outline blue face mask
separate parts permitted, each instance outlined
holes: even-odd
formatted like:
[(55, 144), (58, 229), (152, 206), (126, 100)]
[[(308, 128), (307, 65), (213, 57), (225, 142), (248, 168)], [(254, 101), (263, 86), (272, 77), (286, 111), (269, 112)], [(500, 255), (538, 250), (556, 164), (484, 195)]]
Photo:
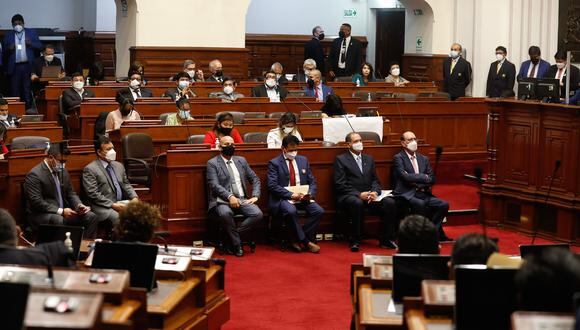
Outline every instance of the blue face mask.
[(57, 172), (63, 172), (65, 168), (65, 164), (60, 162), (55, 166), (54, 170)]
[(188, 110), (179, 110), (179, 117), (183, 119), (188, 119), (190, 116), (190, 111)]

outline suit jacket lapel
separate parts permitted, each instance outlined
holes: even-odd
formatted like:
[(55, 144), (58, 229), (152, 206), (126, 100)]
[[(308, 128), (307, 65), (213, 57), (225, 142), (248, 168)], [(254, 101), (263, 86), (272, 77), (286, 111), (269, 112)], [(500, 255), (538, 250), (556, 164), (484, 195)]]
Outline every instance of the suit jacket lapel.
[[(354, 157), (353, 156), (349, 151), (347, 155), (348, 160), (349, 159), (351, 166), (351, 171), (359, 176), (363, 176)], [(363, 173), (364, 171), (364, 160), (363, 162)], [(362, 158), (362, 153), (361, 156)]]
[(108, 172), (100, 160), (96, 160), (97, 164), (97, 166), (101, 171), (105, 177), (112, 191), (115, 192), (115, 187), (110, 177)]
[(236, 166), (237, 170), (238, 170), (242, 187), (244, 191), (244, 195), (245, 195), (247, 199), (248, 196), (247, 191), (248, 191), (246, 186), (245, 179), (246, 176), (245, 169), (240, 160), (234, 156), (232, 158), (233, 162)]
[(218, 164), (218, 168), (222, 171), (222, 175), (227, 179), (228, 187), (231, 186), (231, 179), (229, 173), (229, 171), (225, 162), (222, 158), (220, 154), (217, 159)]

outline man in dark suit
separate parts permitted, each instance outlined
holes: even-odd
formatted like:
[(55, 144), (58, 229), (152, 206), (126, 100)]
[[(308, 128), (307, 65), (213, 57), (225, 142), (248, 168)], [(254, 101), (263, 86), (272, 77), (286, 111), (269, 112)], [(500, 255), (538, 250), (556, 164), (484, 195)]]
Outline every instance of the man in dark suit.
[(304, 61), (303, 66), (303, 73), (298, 72), (292, 79), (292, 81), (296, 81), (300, 83), (306, 83), (310, 76), (311, 71), (316, 69), (317, 68), (317, 64), (314, 59), (310, 58), (309, 58)]
[[(207, 181), (210, 193), (208, 204), (208, 213), (217, 216), (218, 221), (229, 237), (233, 253), (238, 257), (242, 257), (244, 253), (241, 244), (241, 236), (250, 233), (255, 226), (259, 223), (263, 216), (262, 212), (256, 204), (260, 196), (260, 179), (251, 168), (244, 157), (234, 156), (235, 150), (234, 140), (229, 136), (223, 136), (220, 140), (220, 154), (211, 159), (207, 163)], [(242, 214), (245, 218), (238, 227), (233, 218), (235, 214)], [(252, 185), (252, 192), (248, 195), (247, 182)]]
[(57, 57), (54, 56), (55, 51), (54, 46), (50, 44), (46, 44), (44, 47), (43, 56), (34, 59), (31, 79), (36, 82), (40, 78), (42, 78), (42, 73), (43, 67), (53, 66), (58, 67), (62, 70), (58, 78), (64, 78), (65, 74), (63, 69), (61, 60)]
[(3, 48), (6, 53), (5, 58), (7, 58), (6, 71), (10, 79), (12, 96), (19, 96), (21, 100), (25, 102), (27, 109), (31, 107), (31, 82), (32, 64), (37, 53), (41, 51), (42, 45), (35, 30), (24, 27), (24, 20), (22, 15), (17, 14), (12, 17), (12, 21), (13, 30), (8, 31), (4, 36), (3, 44)]
[(184, 72), (179, 72), (175, 77), (175, 79), (177, 86), (173, 88), (169, 88), (164, 92), (163, 97), (171, 97), (172, 101), (176, 101), (184, 97), (188, 98), (188, 99), (196, 97), (196, 95), (191, 87), (192, 80), (188, 73)]
[(120, 91), (120, 93), (125, 93), (123, 94), (129, 95), (132, 100), (135, 101), (139, 98), (153, 97), (153, 93), (150, 89), (142, 87), (141, 86), (143, 82), (141, 74), (137, 72), (133, 72), (129, 78), (129, 87), (126, 89)]
[[(317, 190), (316, 180), (312, 174), (307, 158), (303, 156), (297, 155), (300, 142), (296, 136), (292, 135), (287, 135), (282, 141), (282, 154), (269, 161), (267, 177), (268, 177), (269, 205), (270, 214), (274, 216), (280, 216), (284, 219), (291, 219), (292, 225), (297, 235), (297, 242), (292, 243), (292, 248), (298, 252), (305, 250), (315, 253), (319, 252), (320, 248), (315, 242), (316, 229), (323, 214), (324, 210), (314, 201)], [(308, 185), (308, 190), (307, 194), (298, 193), (289, 191), (286, 187), (293, 186), (300, 186), (303, 185)], [(303, 226), (300, 225), (300, 221), (297, 213), (297, 209), (301, 209), (305, 210), (308, 216)]]
[(461, 56), (462, 46), (455, 42), (451, 47), (450, 56), (443, 63), (444, 91), (450, 94), (451, 100), (455, 100), (459, 97), (465, 96), (465, 91), (471, 80), (471, 64)]
[(497, 60), (491, 63), (488, 75), (486, 95), (493, 98), (502, 97), (508, 94), (513, 94), (513, 89), (515, 82), (516, 70), (515, 65), (507, 60), (507, 49), (502, 46), (498, 46), (495, 51)]
[(324, 49), (321, 43), (325, 36), (323, 29), (319, 26), (315, 26), (312, 31), (312, 39), (305, 44), (304, 55), (304, 60), (311, 59), (316, 60), (316, 66), (321, 72), (325, 73), (325, 58)]
[(86, 238), (95, 238), (97, 234), (97, 220), (96, 216), (91, 209), (83, 204), (74, 190), (71, 183), (68, 171), (64, 168), (64, 164), (59, 161), (62, 146), (59, 144), (52, 144), (48, 150), (46, 156), (42, 162), (36, 166), (26, 175), (24, 183), (24, 191), (27, 203), (26, 211), (28, 223), (34, 233), (41, 224), (57, 224), (76, 225), (83, 226)]
[(395, 184), (394, 195), (404, 198), (410, 205), (413, 213), (425, 216), (431, 220), (434, 225), (438, 227), (439, 241), (453, 241), (445, 235), (442, 226), (442, 222), (448, 213), (449, 205), (447, 202), (437, 198), (432, 194), (431, 187), (435, 182), (435, 177), (430, 165), (427, 157), (417, 152), (417, 140), (415, 134), (410, 131), (406, 131), (401, 136), (401, 144), (404, 149), (394, 156), (393, 165), (393, 169), (396, 180)]
[(4, 98), (0, 98), (0, 124), (7, 128), (16, 126), (18, 124), (18, 120), (16, 116), (13, 114), (9, 114), (9, 107), (8, 103)]
[(264, 84), (259, 85), (251, 89), (251, 97), (269, 97), (271, 102), (280, 102), (284, 100), (288, 95), (288, 91), (284, 87), (280, 86), (276, 83), (276, 73), (273, 71), (267, 71), (264, 76)]
[(523, 78), (542, 78), (550, 67), (550, 63), (542, 59), (541, 58), (541, 49), (537, 46), (531, 46), (528, 52), (530, 59), (525, 61), (521, 64), (519, 72), (517, 78), (518, 81)]
[(84, 78), (82, 74), (78, 72), (72, 74), (71, 79), (71, 88), (65, 89), (61, 95), (62, 111), (64, 114), (69, 115), (76, 111), (80, 110), (80, 105), (83, 100), (88, 97), (95, 97), (95, 95), (92, 91), (88, 89), (84, 89)]
[(562, 51), (558, 51), (555, 55), (556, 64), (552, 65), (548, 70), (544, 76), (544, 78), (559, 79), (560, 83), (560, 92), (561, 98), (565, 98), (566, 94), (566, 84), (567, 76), (570, 75), (570, 96), (574, 96), (574, 92), (578, 89), (580, 81), (580, 69), (571, 63), (569, 73), (566, 67), (567, 63), (567, 57), (566, 52)]
[(322, 75), (320, 71), (315, 69), (310, 72), (310, 79), (308, 79), (306, 87), (304, 91), (306, 96), (311, 97), (315, 97), (318, 102), (325, 102), (329, 94), (333, 94), (333, 88), (324, 84), (322, 81)]
[(213, 59), (209, 64), (209, 69), (211, 73), (211, 76), (205, 81), (212, 82), (223, 82), (223, 78), (224, 76), (222, 62), (217, 59)]
[(280, 86), (284, 86), (288, 84), (288, 81), (284, 74), (284, 70), (282, 65), (280, 62), (276, 62), (272, 64), (271, 69), (276, 75), (276, 83)]
[(358, 71), (362, 62), (362, 43), (351, 36), (351, 24), (343, 23), (340, 28), (339, 37), (332, 42), (330, 53), (329, 55), (330, 69), (329, 73), (332, 78), (336, 77), (351, 76)]
[(337, 196), (337, 203), (350, 219), (352, 223), (350, 242), (350, 248), (352, 252), (358, 252), (361, 239), (361, 225), (363, 221), (365, 209), (380, 217), (381, 227), (379, 234), (379, 242), (381, 247), (392, 249), (397, 249), (395, 242), (395, 225), (396, 206), (393, 198), (385, 197), (379, 200), (382, 190), (376, 171), (374, 159), (370, 156), (362, 153), (363, 145), (361, 136), (355, 132), (351, 132), (345, 137), (349, 147), (349, 151), (336, 157), (334, 164), (334, 183)]

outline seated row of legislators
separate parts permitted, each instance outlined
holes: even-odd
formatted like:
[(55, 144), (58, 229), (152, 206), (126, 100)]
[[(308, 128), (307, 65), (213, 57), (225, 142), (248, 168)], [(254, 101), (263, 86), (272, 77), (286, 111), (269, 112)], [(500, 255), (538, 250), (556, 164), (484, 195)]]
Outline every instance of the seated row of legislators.
[[(337, 200), (350, 224), (350, 249), (358, 252), (361, 239), (361, 227), (367, 213), (379, 215), (381, 222), (379, 244), (386, 248), (396, 248), (396, 222), (407, 210), (428, 216), (438, 227), (440, 241), (450, 241), (443, 231), (442, 223), (449, 209), (448, 203), (432, 196), (431, 187), (436, 181), (427, 157), (418, 152), (417, 138), (412, 131), (401, 134), (401, 152), (393, 157), (395, 178), (393, 194), (389, 195), (378, 178), (373, 157), (364, 153), (363, 139), (359, 133), (351, 132), (344, 138), (349, 150), (335, 158), (333, 176)], [(67, 224), (84, 226), (88, 237), (95, 238), (101, 225), (107, 233), (118, 221), (118, 215), (128, 202), (138, 200), (138, 196), (128, 179), (123, 164), (117, 161), (113, 142), (104, 134), (96, 139), (94, 147), (96, 158), (82, 170), (81, 187), (85, 201), (81, 201), (72, 186), (70, 177), (63, 162), (63, 143), (48, 144), (45, 158), (26, 175), (23, 188), (26, 205), (26, 231), (33, 236), (41, 224)], [(241, 143), (241, 137), (233, 127), (233, 115), (224, 112), (217, 118), (215, 130), (207, 133), (205, 142), (219, 148), (219, 154), (207, 162), (206, 180), (210, 193), (208, 201), (208, 214), (217, 216), (218, 221), (230, 238), (230, 250), (237, 255), (243, 255), (240, 234), (249, 233), (262, 218), (262, 212), (255, 204), (261, 194), (261, 183), (244, 158), (235, 155), (236, 145)], [(280, 126), (269, 133), (269, 143), (281, 150), (281, 154), (268, 163), (269, 213), (283, 218), (291, 217), (298, 238), (293, 245), (314, 252), (319, 250), (314, 239), (318, 223), (324, 211), (316, 202), (317, 186), (308, 161), (304, 156), (298, 155), (301, 137), (296, 124), (296, 116), (292, 113), (287, 113), (280, 118)], [(296, 211), (301, 209), (305, 210), (309, 217), (302, 227)], [(236, 226), (234, 220), (236, 213), (245, 216), (241, 226)], [(248, 191), (249, 183), (253, 191)]]
[[(7, 73), (10, 79), (11, 95), (20, 97), (26, 104), (27, 109), (32, 107), (31, 92), (31, 83), (35, 83), (39, 90), (42, 86), (43, 72), (53, 72), (52, 78), (61, 79), (65, 76), (60, 60), (54, 56), (54, 46), (48, 45), (42, 47), (34, 29), (24, 28), (24, 18), (18, 14), (12, 17), (13, 30), (6, 33), (2, 44), (0, 56), (7, 59)], [(499, 46), (495, 49), (496, 61), (491, 63), (487, 79), (486, 97), (509, 97), (514, 95), (514, 82), (523, 78), (550, 78), (559, 80), (561, 98), (565, 97), (567, 75), (570, 75), (570, 96), (574, 97), (580, 86), (580, 70), (572, 64), (568, 73), (566, 52), (560, 49), (555, 55), (555, 64), (551, 65), (541, 58), (540, 48), (534, 45), (529, 48), (530, 60), (523, 62), (517, 75), (515, 65), (507, 59), (508, 52), (504, 46)], [(350, 80), (358, 86), (364, 86), (376, 79), (372, 65), (363, 61), (361, 42), (351, 37), (351, 27), (348, 23), (340, 26), (339, 38), (334, 39), (328, 59), (330, 63), (328, 74), (331, 78), (341, 80)], [(291, 76), (294, 81), (304, 81), (307, 86), (305, 91), (308, 96), (314, 96), (322, 102), (332, 90), (323, 85), (322, 78), (325, 74), (325, 57), (318, 42), (321, 34), (313, 34), (312, 45), (306, 47), (303, 71)], [(465, 96), (465, 90), (472, 80), (472, 65), (462, 57), (462, 46), (457, 42), (450, 47), (449, 58), (443, 62), (442, 68), (445, 92), (449, 93), (452, 100)], [(203, 71), (196, 67), (195, 60), (185, 60), (182, 71), (187, 75), (189, 84), (181, 81), (181, 75), (170, 78), (177, 81), (177, 88), (164, 94), (174, 99), (179, 96), (196, 96), (189, 86), (197, 81), (213, 81), (224, 83), (226, 76), (222, 63), (218, 58), (209, 63), (210, 76), (205, 80)], [(264, 85), (252, 89), (252, 96), (270, 97), (273, 102), (285, 99), (284, 85), (288, 82), (281, 63), (274, 63), (271, 67), (271, 74), (266, 73)], [(136, 61), (131, 66), (127, 77), (130, 86), (135, 92), (133, 97), (147, 97), (147, 92), (139, 90), (141, 86), (146, 84), (144, 63)], [(389, 66), (389, 75), (383, 80), (404, 86), (408, 81), (402, 77), (399, 63), (392, 62)], [(230, 83), (223, 86), (222, 100), (231, 101), (236, 100), (235, 87)], [(99, 78), (83, 77), (83, 81), (97, 83)], [(310, 73), (317, 68), (319, 62), (318, 73), (313, 77)], [(61, 71), (45, 70), (49, 67), (58, 67)], [(77, 90), (82, 96), (82, 89), (77, 82)], [(320, 30), (319, 26), (312, 30)]]

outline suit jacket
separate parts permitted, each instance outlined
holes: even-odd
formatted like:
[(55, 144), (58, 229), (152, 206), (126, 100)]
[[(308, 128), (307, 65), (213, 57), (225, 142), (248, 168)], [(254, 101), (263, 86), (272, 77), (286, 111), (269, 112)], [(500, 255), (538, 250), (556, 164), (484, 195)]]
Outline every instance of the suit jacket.
[(311, 58), (311, 59), (315, 60), (317, 69), (321, 71), (324, 76), (325, 70), (325, 58), (324, 49), (321, 43), (321, 41), (314, 37), (305, 44), (304, 55), (304, 60)]
[[(282, 153), (279, 156), (269, 161), (267, 174), (269, 197), (269, 208), (273, 214), (278, 214), (278, 210), (280, 206), (281, 201), (291, 199), (292, 193), (284, 188), (290, 184), (290, 173), (288, 167), (288, 162)], [(317, 191), (316, 179), (312, 174), (309, 163), (306, 157), (298, 155), (295, 159), (298, 169), (301, 185), (309, 185), (309, 189), (308, 193), (314, 197)]]
[[(180, 92), (177, 87), (172, 87), (174, 88), (170, 88), (165, 91), (162, 96), (167, 97), (169, 97), (173, 100), (171, 101), (176, 101), (176, 96), (181, 93)], [(197, 96), (196, 95), (191, 88), (189, 89), (188, 98), (192, 98)]]
[(456, 64), (452, 73), (450, 73), (452, 58), (448, 57), (450, 58), (445, 59), (443, 63), (444, 91), (450, 94), (452, 101), (459, 97), (465, 96), (465, 89), (469, 84), (471, 80), (471, 64), (460, 56)]
[[(55, 180), (47, 165), (42, 161), (28, 172), (25, 178), (24, 184), (24, 188), (27, 204), (26, 210), (27, 214), (45, 214), (47, 213), (56, 214), (59, 208), (58, 195), (55, 184)], [(82, 202), (74, 190), (71, 183), (68, 171), (65, 168), (59, 175), (63, 204), (63, 208), (70, 208), (74, 210)]]
[(284, 74), (277, 79), (277, 84), (280, 86), (287, 85), (288, 83), (288, 81)]
[[(543, 77), (547, 71), (550, 67), (550, 63), (544, 60), (540, 59), (540, 62), (539, 62), (537, 67), (536, 68), (537, 72), (536, 77), (539, 78)], [(518, 81), (523, 78), (526, 78), (531, 64), (532, 65), (533, 65), (530, 59), (526, 61), (522, 62), (519, 72), (517, 76)]]
[[(206, 174), (209, 191), (208, 210), (210, 210), (218, 204), (217, 197), (227, 202), (230, 195), (231, 179), (226, 164), (221, 155), (219, 155), (214, 157), (207, 162), (207, 172)], [(240, 156), (232, 156), (232, 160), (236, 168), (239, 173), (242, 185), (246, 198), (256, 197), (260, 198), (260, 180), (259, 178), (250, 167), (245, 158)], [(252, 190), (251, 194), (248, 194), (247, 183), (248, 181), (252, 186)]]
[(362, 153), (363, 174), (361, 172), (356, 161), (349, 151), (335, 157), (334, 166), (334, 173), (333, 177), (338, 204), (340, 203), (348, 196), (352, 196), (359, 197), (361, 192), (369, 191), (373, 191), (380, 195), (382, 190), (380, 182), (376, 174), (375, 163), (373, 158), (369, 155)]
[(415, 174), (412, 164), (405, 150), (402, 150), (394, 156), (393, 163), (393, 168), (395, 181), (393, 194), (396, 196), (401, 196), (408, 200), (415, 195), (417, 188), (424, 189), (426, 193), (430, 194), (430, 186), (435, 183), (435, 178), (428, 159), (427, 157), (417, 152), (415, 154), (419, 169), (419, 174)]
[(62, 94), (62, 110), (65, 114), (69, 114), (78, 108), (83, 100), (87, 97), (95, 97), (94, 92), (88, 89), (84, 89), (82, 95), (82, 99), (81, 97), (74, 88), (70, 87), (72, 88), (65, 89)]
[[(251, 92), (251, 96), (254, 97), (268, 97), (268, 96), (265, 84), (261, 84), (252, 88)], [(282, 100), (283, 100), (287, 97), (288, 93), (288, 92), (284, 87), (280, 86), (276, 86), (275, 89), (279, 93), (281, 101)]]
[[(323, 100), (325, 102), (328, 96), (328, 95), (333, 94), (333, 88), (324, 84), (322, 84)], [(315, 93), (314, 89), (309, 89), (311, 88), (306, 87), (304, 91), (305, 92), (305, 96), (311, 97), (315, 97)]]
[[(574, 65), (570, 65), (570, 90), (571, 96), (580, 86), (580, 69)], [(555, 79), (556, 74), (558, 70), (557, 65), (552, 65), (545, 74), (543, 78), (548, 78)], [(563, 84), (561, 87), (561, 97), (564, 98), (566, 89), (566, 76), (568, 75), (568, 71), (566, 71), (563, 76), (562, 80)]]
[[(358, 71), (362, 62), (362, 43), (358, 40), (353, 37), (352, 36), (347, 50), (345, 62), (345, 75), (349, 76), (352, 75)], [(343, 40), (342, 38), (337, 38), (333, 40), (329, 56), (330, 68), (332, 70), (336, 73), (339, 69), (338, 65), (340, 58), (340, 53)]]
[[(95, 159), (83, 169), (82, 180), (82, 186), (91, 208), (104, 208), (109, 209), (117, 200), (114, 185), (107, 171), (104, 167), (99, 159)], [(113, 166), (114, 171), (122, 191), (123, 199), (130, 200), (137, 197), (137, 195), (129, 182), (124, 167), (120, 162), (114, 161), (108, 164)]]
[(4, 125), (6, 127), (10, 127), (10, 125), (13, 121), (16, 126), (18, 123), (18, 118), (13, 114), (8, 114), (7, 116), (7, 120), (5, 121), (0, 121), (0, 124)]
[(3, 264), (27, 265), (42, 266), (46, 266), (50, 259), (51, 266), (75, 268), (75, 258), (67, 249), (62, 241), (55, 241), (53, 242), (38, 244), (37, 246), (28, 248), (16, 247), (4, 245), (0, 245), (0, 263)]
[(46, 66), (57, 66), (61, 68), (61, 72), (62, 70), (62, 64), (61, 60), (57, 57), (54, 57), (52, 62), (48, 63), (48, 65), (43, 56), (42, 56), (35, 59), (34, 58), (32, 69), (32, 73), (36, 74), (38, 77), (42, 77), (42, 68)]
[[(212, 75), (207, 79), (205, 80), (208, 82), (220, 82), (216, 76)], [(226, 78), (226, 76), (225, 74), (221, 76), (222, 81), (225, 76)]]
[(240, 98), (243, 98), (244, 96), (243, 94), (234, 92), (231, 94), (226, 94), (222, 91), (223, 92), (213, 92), (209, 94), (210, 99), (211, 98), (218, 98), (222, 100), (222, 102), (233, 102)]
[[(16, 58), (15, 45), (15, 31), (9, 29), (4, 36), (2, 48), (4, 53), (4, 55), (7, 60), (5, 64), (6, 72), (10, 75), (13, 73), (15, 65)], [(26, 41), (29, 41), (26, 46), (26, 54), (29, 66), (32, 70), (32, 64), (37, 54), (41, 51), (42, 45), (34, 29), (24, 28)]]
[(516, 69), (514, 64), (504, 59), (504, 62), (501, 66), (499, 72), (497, 72), (498, 61), (492, 62), (488, 73), (486, 95), (490, 97), (500, 97), (504, 91), (512, 91), (515, 83), (516, 73)]
[[(150, 89), (146, 88), (140, 88), (141, 98), (153, 97), (153, 93)], [(128, 86), (127, 88), (121, 89), (119, 92), (130, 96), (131, 100), (136, 101), (133, 96), (133, 94)]]

